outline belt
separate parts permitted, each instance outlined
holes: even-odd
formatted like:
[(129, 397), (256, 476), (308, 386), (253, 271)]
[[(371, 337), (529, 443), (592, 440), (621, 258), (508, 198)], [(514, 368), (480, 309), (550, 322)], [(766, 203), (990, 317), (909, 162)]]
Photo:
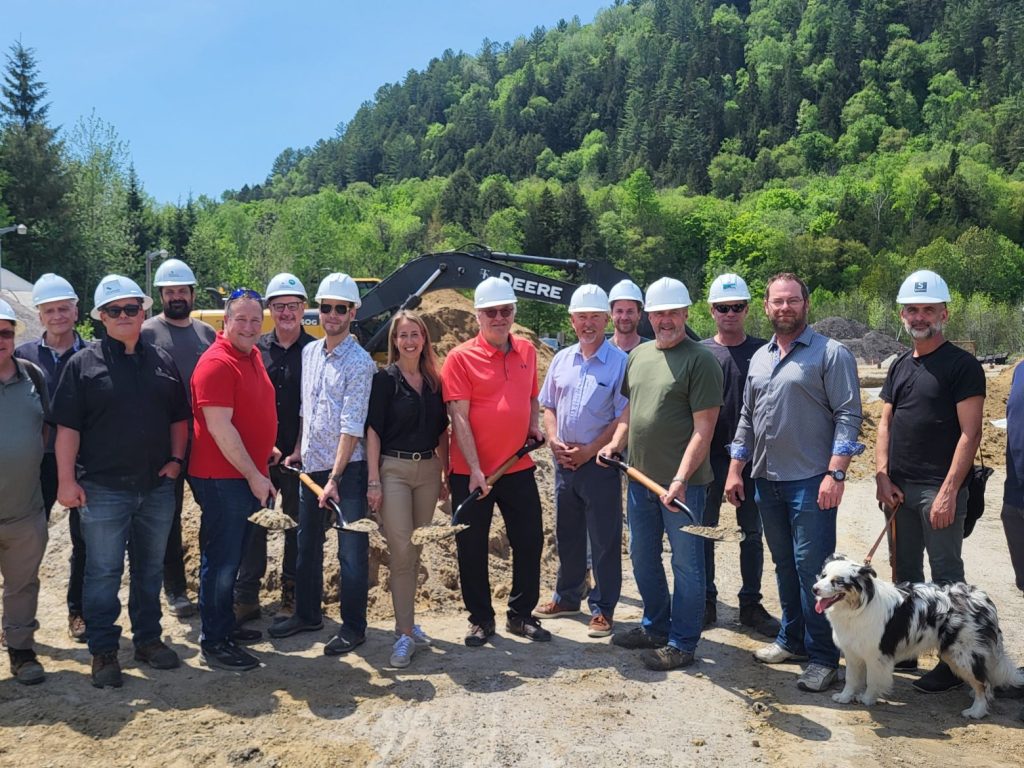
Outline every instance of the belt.
[(431, 450), (420, 452), (410, 452), (395, 450), (383, 450), (382, 455), (390, 457), (415, 461), (425, 460), (433, 458), (435, 454), (435, 450)]

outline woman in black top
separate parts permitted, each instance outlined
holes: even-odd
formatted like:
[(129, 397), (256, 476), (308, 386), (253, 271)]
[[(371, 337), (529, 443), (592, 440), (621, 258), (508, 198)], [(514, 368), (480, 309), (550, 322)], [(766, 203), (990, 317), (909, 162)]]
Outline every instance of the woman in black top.
[(441, 393), (441, 382), (436, 359), (426, 326), (418, 314), (402, 309), (393, 317), (389, 331), (388, 366), (375, 374), (372, 384), (367, 421), (368, 502), (371, 510), (379, 513), (390, 554), (390, 584), (396, 619), (396, 641), (391, 658), (392, 666), (407, 667), (417, 645), (430, 645), (430, 639), (413, 620), (420, 548), (411, 543), (412, 530), (431, 523), (438, 498), (448, 498), (448, 489), (444, 474), (448, 461), (448, 420)]

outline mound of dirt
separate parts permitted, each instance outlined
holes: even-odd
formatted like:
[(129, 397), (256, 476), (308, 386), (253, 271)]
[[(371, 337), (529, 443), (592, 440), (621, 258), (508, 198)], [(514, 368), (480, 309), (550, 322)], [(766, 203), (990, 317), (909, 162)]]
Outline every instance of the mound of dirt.
[(848, 347), (858, 360), (871, 364), (879, 363), (894, 354), (902, 353), (908, 348), (892, 337), (879, 331), (870, 330), (867, 326), (860, 322), (839, 317), (827, 317), (813, 324), (812, 328), (817, 332), (841, 342)]
[(869, 331), (868, 327), (860, 322), (839, 317), (827, 317), (813, 324), (812, 329), (821, 334), (837, 340), (855, 339), (862, 337)]

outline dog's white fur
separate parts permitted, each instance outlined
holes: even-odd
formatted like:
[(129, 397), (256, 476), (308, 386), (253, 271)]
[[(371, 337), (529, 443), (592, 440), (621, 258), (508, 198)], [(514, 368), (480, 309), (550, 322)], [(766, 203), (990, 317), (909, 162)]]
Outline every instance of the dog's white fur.
[(834, 641), (846, 657), (846, 680), (844, 690), (832, 696), (835, 701), (844, 704), (856, 700), (869, 707), (892, 689), (894, 664), (934, 650), (973, 689), (974, 704), (961, 712), (967, 718), (980, 718), (986, 716), (995, 685), (1024, 685), (1024, 676), (1005, 654), (995, 606), (985, 593), (967, 584), (959, 583), (946, 586), (903, 583), (896, 585), (880, 580), (872, 568), (849, 560), (837, 553), (826, 561), (813, 590), (817, 599), (816, 610), (824, 612), (832, 627)]

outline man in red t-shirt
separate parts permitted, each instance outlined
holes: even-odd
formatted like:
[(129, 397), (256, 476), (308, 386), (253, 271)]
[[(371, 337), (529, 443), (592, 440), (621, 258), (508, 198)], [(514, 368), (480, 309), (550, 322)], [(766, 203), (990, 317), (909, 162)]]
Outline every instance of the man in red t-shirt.
[(452, 501), (456, 507), (479, 487), (484, 494), (464, 510), (459, 519), (471, 526), (456, 537), (461, 587), (470, 622), (465, 645), (479, 648), (495, 631), (495, 614), (492, 606), (488, 570), (489, 531), (495, 502), (503, 517), (513, 553), (513, 581), (508, 604), (506, 630), (535, 641), (549, 641), (551, 636), (531, 614), (539, 599), (540, 561), (543, 539), (540, 501), (531, 458), (525, 455), (491, 487), (485, 479), (530, 439), (540, 440), (536, 351), (530, 343), (511, 335), (517, 300), (510, 283), (494, 277), (485, 279), (476, 289), (474, 303), (480, 334), (449, 352), (442, 371), (442, 390), (449, 412), (455, 439), (452, 443), (450, 480)]
[(275, 393), (256, 345), (262, 329), (263, 309), (260, 294), (245, 288), (233, 291), (225, 306), (224, 330), (198, 360), (191, 382), (195, 418), (193, 446), (189, 464), (190, 483), (202, 510), (199, 604), (202, 629), (200, 639), (202, 657), (209, 666), (239, 671), (255, 668), (260, 660), (237, 644), (261, 639), (261, 632), (234, 627), (233, 589), (251, 526), (247, 518), (264, 505), (272, 505), (275, 494), (268, 471), (277, 431)]

